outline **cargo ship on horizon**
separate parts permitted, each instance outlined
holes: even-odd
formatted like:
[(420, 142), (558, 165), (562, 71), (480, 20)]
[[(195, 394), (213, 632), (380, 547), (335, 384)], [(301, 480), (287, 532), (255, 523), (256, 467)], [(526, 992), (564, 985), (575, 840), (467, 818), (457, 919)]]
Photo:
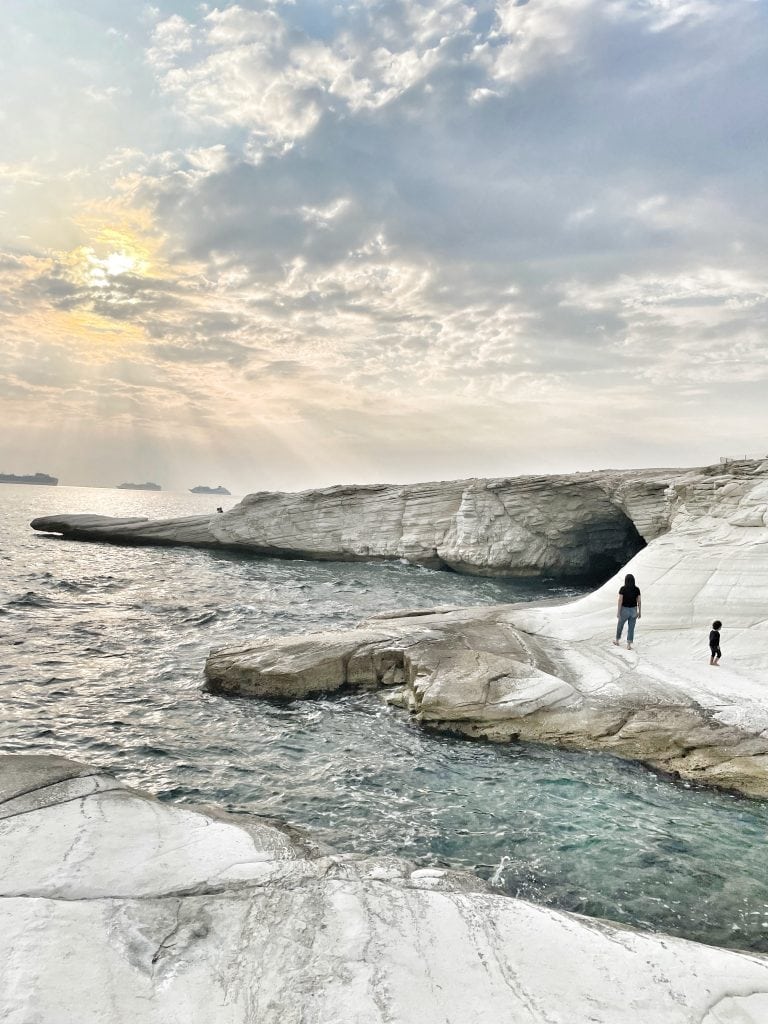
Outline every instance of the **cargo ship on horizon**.
[(58, 478), (42, 473), (38, 472), (34, 474), (18, 475), (14, 474), (0, 473), (0, 483), (54, 486), (58, 485)]
[(231, 495), (230, 491), (221, 485), (214, 487), (199, 485), (189, 489), (190, 493), (201, 494)]

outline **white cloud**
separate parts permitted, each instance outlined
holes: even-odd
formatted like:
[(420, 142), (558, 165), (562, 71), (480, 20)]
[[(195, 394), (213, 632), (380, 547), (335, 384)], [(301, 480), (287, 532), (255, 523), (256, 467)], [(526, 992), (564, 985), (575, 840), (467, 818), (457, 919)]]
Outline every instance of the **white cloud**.
[(486, 49), (490, 74), (496, 80), (516, 82), (540, 71), (553, 63), (575, 52), (592, 18), (600, 16), (595, 0), (545, 0), (521, 5), (514, 0), (507, 0), (497, 5), (498, 27), (496, 35), (501, 44)]
[(329, 43), (314, 39), (288, 25), (277, 9), (246, 10), (236, 5), (212, 11), (193, 27), (177, 16), (158, 23), (147, 58), (162, 87), (190, 119), (244, 127), (263, 137), (267, 145), (303, 138), (317, 125), (323, 112), (342, 100), (352, 112), (379, 109), (422, 81), (445, 60), (454, 39), (465, 36), (475, 13), (467, 4), (446, 0), (438, 4), (404, 5), (400, 34), (378, 25), (374, 8), (365, 27), (380, 44), (349, 30), (340, 31)]
[(341, 214), (350, 207), (351, 201), (347, 198), (342, 197), (334, 200), (330, 203), (322, 207), (302, 206), (299, 210), (303, 220), (317, 227), (326, 227)]
[(706, 266), (668, 276), (648, 275), (634, 276), (622, 275), (606, 285), (582, 285), (574, 282), (565, 289), (565, 302), (591, 309), (619, 308), (629, 311), (654, 311), (664, 317), (677, 318), (680, 309), (684, 318), (689, 310), (701, 307), (712, 309), (715, 315), (722, 315), (724, 311), (751, 307), (768, 301), (768, 279), (756, 277), (730, 268)]
[(629, 14), (648, 19), (651, 31), (664, 31), (686, 22), (705, 21), (722, 15), (724, 11), (722, 0), (625, 0), (622, 5)]
[(493, 80), (510, 83), (517, 83), (567, 62), (581, 65), (587, 60), (599, 60), (585, 43), (603, 23), (607, 25), (634, 22), (644, 31), (659, 33), (683, 26), (731, 17), (732, 5), (749, 5), (753, 0), (679, 0), (531, 0), (522, 4), (517, 0), (501, 0), (497, 7), (497, 27), (492, 36), (477, 48)]
[(180, 56), (190, 52), (193, 47), (193, 26), (180, 15), (174, 15), (155, 24), (152, 36), (152, 45), (147, 54), (150, 64), (156, 68), (164, 70), (172, 66)]
[(739, 383), (768, 380), (768, 347), (765, 342), (765, 325), (768, 320), (768, 278), (755, 276), (734, 268), (703, 266), (696, 269), (665, 276), (651, 274), (636, 276), (622, 275), (604, 286), (590, 286), (573, 282), (566, 288), (563, 304), (593, 311), (615, 313), (621, 325), (611, 346), (623, 363), (634, 363), (633, 374), (658, 386), (701, 384), (715, 388)]

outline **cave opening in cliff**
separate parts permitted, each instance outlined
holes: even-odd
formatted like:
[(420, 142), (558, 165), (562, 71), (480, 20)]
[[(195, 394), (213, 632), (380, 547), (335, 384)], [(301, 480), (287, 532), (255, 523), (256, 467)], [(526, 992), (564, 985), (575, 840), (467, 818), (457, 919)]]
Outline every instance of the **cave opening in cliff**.
[(648, 545), (637, 529), (633, 521), (623, 513), (618, 513), (619, 518), (611, 517), (611, 522), (592, 524), (590, 530), (590, 553), (585, 574), (585, 581), (593, 585), (601, 585), (617, 573), (637, 554)]

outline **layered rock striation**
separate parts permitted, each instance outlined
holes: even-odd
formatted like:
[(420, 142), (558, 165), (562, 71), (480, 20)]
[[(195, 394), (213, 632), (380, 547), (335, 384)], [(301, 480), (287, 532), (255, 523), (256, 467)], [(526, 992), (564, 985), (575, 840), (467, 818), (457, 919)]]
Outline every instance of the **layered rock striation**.
[(400, 486), (388, 485), (337, 487), (293, 493), (253, 493), (223, 514), (156, 521), (70, 515), (41, 517), (31, 523), (34, 529), (78, 539), (140, 544), (178, 544), (246, 550), (260, 555), (327, 560), (404, 560), (414, 564), (486, 576), (606, 577), (655, 537), (668, 529), (671, 511), (670, 488), (675, 480), (713, 477), (718, 467), (687, 473), (677, 470), (610, 471), (565, 475), (453, 481)]
[[(237, 647), (213, 652), (206, 663), (208, 686), (216, 692), (263, 697), (301, 697), (351, 686), (382, 688), (389, 699), (404, 706), (425, 726), (496, 740), (527, 739), (576, 748), (601, 749), (689, 779), (759, 797), (768, 795), (768, 463), (738, 467), (736, 472), (685, 474), (667, 487), (664, 497), (669, 532), (655, 538), (615, 577), (589, 596), (565, 605), (514, 605), (390, 614), (353, 630), (296, 637), (261, 637)], [(633, 652), (612, 646), (618, 590), (626, 570), (634, 573), (643, 592), (643, 611)], [(710, 668), (707, 641), (711, 620), (722, 619), (724, 660), (719, 668)]]
[(477, 1024), (491, 1020), (517, 1024), (649, 1024), (762, 1024), (768, 1017), (768, 959), (618, 927), (496, 895), (474, 876), (437, 869), (419, 869), (399, 858), (338, 855), (302, 843), (258, 818), (217, 814), (159, 802), (86, 765), (53, 757), (4, 757), (0, 763), (0, 1015), (7, 1024), (168, 1024), (171, 1020), (193, 1024), (300, 1024)]

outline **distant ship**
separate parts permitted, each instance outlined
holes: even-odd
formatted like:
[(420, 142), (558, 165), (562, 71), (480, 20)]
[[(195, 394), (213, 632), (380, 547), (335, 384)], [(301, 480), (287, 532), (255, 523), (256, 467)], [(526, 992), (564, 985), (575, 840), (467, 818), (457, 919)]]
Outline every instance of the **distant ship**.
[(116, 486), (119, 489), (140, 490), (159, 491), (163, 490), (161, 486), (153, 482), (137, 483), (126, 482)]
[(31, 475), (0, 474), (0, 483), (43, 485), (54, 486), (58, 484), (58, 478), (39, 472)]
[(190, 489), (190, 492), (196, 494), (207, 494), (228, 495), (232, 494), (229, 490), (220, 485), (215, 488), (203, 485), (199, 485)]

